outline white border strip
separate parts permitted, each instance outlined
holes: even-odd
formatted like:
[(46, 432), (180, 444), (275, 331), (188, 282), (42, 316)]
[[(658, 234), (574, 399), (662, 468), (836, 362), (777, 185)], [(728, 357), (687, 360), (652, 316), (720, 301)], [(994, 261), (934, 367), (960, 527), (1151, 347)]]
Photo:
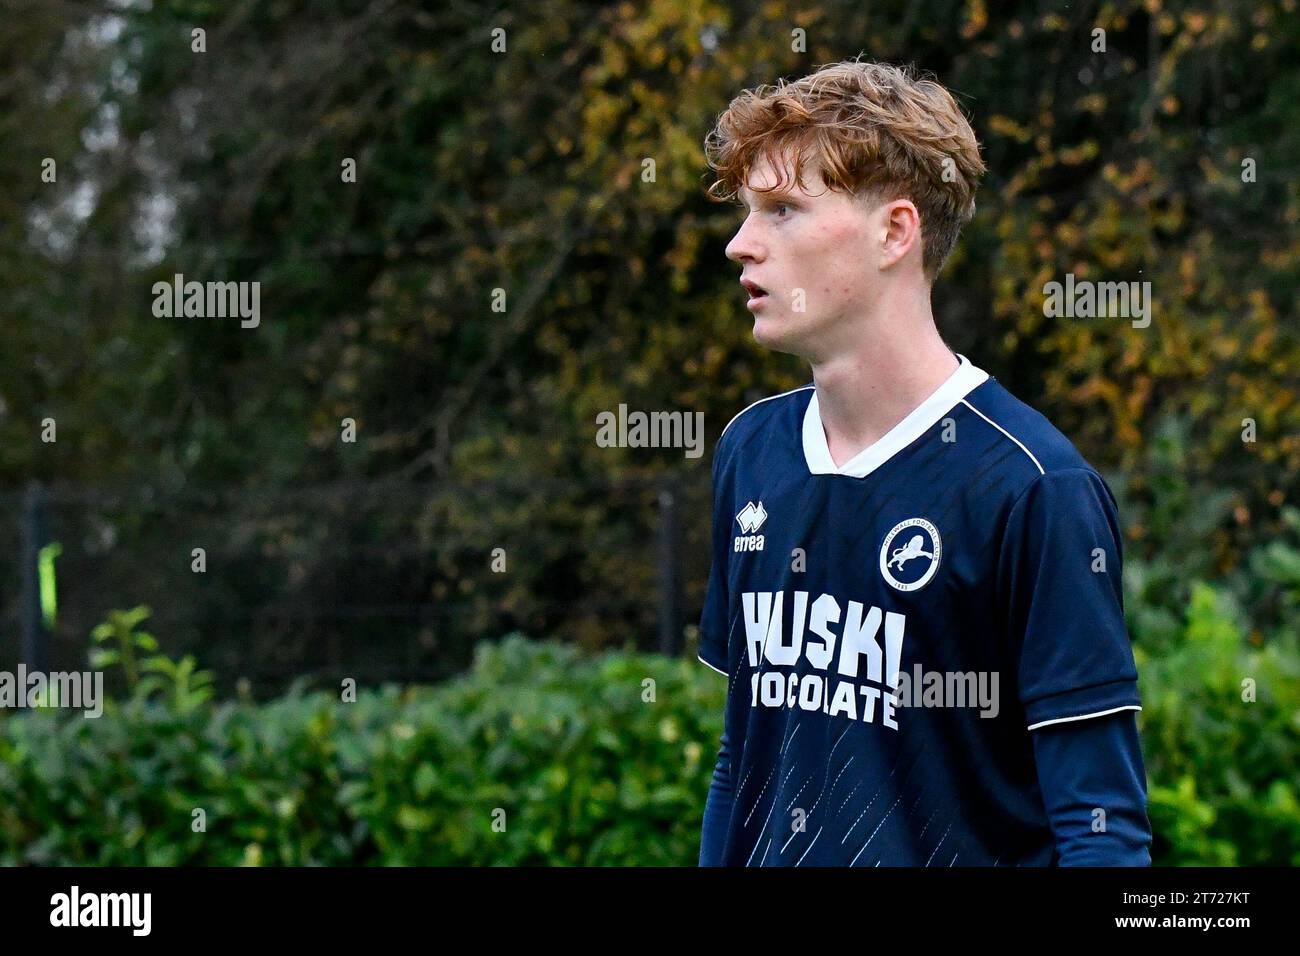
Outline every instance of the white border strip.
[(1051, 719), (1030, 725), (1027, 729), (1031, 731), (1040, 727), (1058, 723), (1082, 720), (1107, 715), (1126, 710), (1142, 710), (1140, 705), (1125, 705), (1098, 712), (1076, 716)]
[(1037, 459), (1026, 447), (1026, 446), (1008, 432), (977, 409), (970, 402), (963, 398), (961, 403), (965, 405), (994, 427), (995, 427), (1018, 446), (1028, 455), (1040, 472), (1040, 474), (1045, 474), (1045, 471)]
[(697, 660), (714, 670), (716, 672), (725, 676), (730, 676), (726, 672), (719, 669), (702, 658), (701, 656), (697, 655)]

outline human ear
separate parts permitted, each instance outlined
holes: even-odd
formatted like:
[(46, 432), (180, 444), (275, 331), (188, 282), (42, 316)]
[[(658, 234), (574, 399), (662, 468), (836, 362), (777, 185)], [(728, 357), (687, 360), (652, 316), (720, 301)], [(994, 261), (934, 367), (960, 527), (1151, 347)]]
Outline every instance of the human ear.
[(919, 214), (912, 201), (901, 199), (889, 203), (881, 210), (882, 220), (881, 226), (880, 263), (881, 267), (889, 267), (906, 256), (908, 252), (919, 240), (920, 230)]

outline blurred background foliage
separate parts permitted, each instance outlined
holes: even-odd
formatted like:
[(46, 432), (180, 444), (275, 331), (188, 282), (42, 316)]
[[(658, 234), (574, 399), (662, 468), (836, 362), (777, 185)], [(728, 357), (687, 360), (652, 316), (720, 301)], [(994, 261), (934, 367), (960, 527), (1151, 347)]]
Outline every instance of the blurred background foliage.
[[(543, 2), (502, 7), (392, 0), (252, 3), (11, 1), (0, 44), (0, 515), (0, 663), (18, 658), (17, 490), (34, 478), (53, 488), (54, 533), (63, 544), (55, 664), (83, 667), (87, 634), (114, 609), (149, 603), (163, 656), (198, 655), (228, 697), (250, 660), (266, 663), (262, 694), (281, 692), (292, 674), (448, 677), (468, 667), (483, 639), (518, 630), (585, 650), (654, 647), (656, 488), (664, 477), (681, 482), (684, 620), (698, 614), (707, 569), (708, 467), (718, 432), (747, 403), (808, 381), (806, 366), (755, 347), (726, 245), (741, 212), (706, 202), (702, 137), (736, 91), (860, 53), (933, 71), (970, 112), (989, 164), (977, 214), (935, 290), (935, 314), (946, 340), (1051, 418), (1105, 474), (1120, 497), (1126, 533), (1126, 608), (1142, 660), (1157, 862), (1296, 862), (1296, 702), (1298, 541), (1293, 509), (1300, 465), (1300, 326), (1295, 313), (1300, 205), (1300, 24), (1295, 0), (988, 4), (980, 0), (862, 3)], [(484, 739), (434, 729), (416, 692), (390, 692), (341, 712), (307, 696), (269, 702), (265, 727), (251, 700), (166, 717), (144, 708), (91, 723), (4, 719), (0, 792), (31, 795), (1, 808), (7, 859), (275, 861), (465, 859), (489, 845), (495, 862), (654, 854), (688, 863), (709, 760), (652, 769), (641, 756), (597, 765), (607, 780), (638, 774), (647, 827), (666, 826), (662, 849), (619, 827), (618, 803), (541, 732), (502, 757), (540, 798), (557, 772), (585, 795), (508, 852), (455, 827), (429, 802), (444, 791), (498, 799), (481, 767)], [(705, 412), (706, 454), (597, 447), (594, 416), (618, 406)], [(179, 273), (203, 281), (260, 281), (262, 321), (154, 318), (151, 285)], [(1153, 321), (1045, 317), (1043, 285), (1065, 277), (1152, 282)], [(230, 826), (228, 847), (142, 834), (190, 805), (219, 772), (242, 790), (222, 807), (269, 818)], [(681, 674), (673, 711), (682, 738), (652, 757), (679, 761), (685, 741), (716, 742), (709, 676)], [(448, 689), (465, 722), (497, 720), (509, 697)], [(397, 721), (413, 729), (403, 757), (377, 758), (366, 735)], [(655, 800), (682, 773), (694, 788), (665, 824)], [(52, 758), (27, 738), (58, 733), (91, 749)], [(356, 754), (313, 736), (328, 721), (349, 722)], [(623, 732), (657, 740), (657, 718), (629, 711)], [(584, 664), (666, 675), (676, 662)], [(208, 576), (191, 573), (192, 547), (210, 550)], [(114, 807), (89, 809), (76, 787), (91, 787)], [(489, 572), (494, 547), (508, 551), (509, 574)], [(1240, 701), (1244, 677), (1259, 680), (1258, 702)], [(44, 417), (57, 420), (58, 443), (39, 441)], [(340, 442), (342, 419), (357, 421), (357, 442)], [(190, 49), (193, 28), (206, 30), (206, 53)], [(57, 160), (57, 182), (41, 181), (44, 159)], [(346, 158), (356, 160), (357, 183), (340, 181)], [(150, 790), (155, 771), (182, 789)]]

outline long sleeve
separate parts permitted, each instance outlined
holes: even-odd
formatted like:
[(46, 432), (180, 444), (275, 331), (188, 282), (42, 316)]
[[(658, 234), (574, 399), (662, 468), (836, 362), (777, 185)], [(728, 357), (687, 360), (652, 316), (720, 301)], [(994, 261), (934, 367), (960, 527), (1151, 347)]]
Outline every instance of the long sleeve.
[(1122, 710), (1108, 715), (1051, 724), (1032, 731), (1039, 783), (1057, 845), (1060, 866), (1150, 866), (1151, 829), (1148, 818), (1145, 773), (1135, 714), (1133, 710)]
[(720, 739), (720, 748), (706, 802), (703, 821), (699, 862), (700, 867), (714, 867), (722, 865), (722, 859), (734, 798), (733, 788), (730, 776), (730, 758), (728, 737), (724, 731)]

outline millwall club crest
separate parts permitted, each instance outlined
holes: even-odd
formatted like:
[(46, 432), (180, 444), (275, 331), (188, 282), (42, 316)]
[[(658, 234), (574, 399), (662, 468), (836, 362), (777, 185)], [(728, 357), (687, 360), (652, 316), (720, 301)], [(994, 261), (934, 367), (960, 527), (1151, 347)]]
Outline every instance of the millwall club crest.
[(764, 536), (756, 533), (766, 520), (767, 514), (760, 499), (756, 506), (753, 501), (749, 501), (735, 518), (744, 534), (734, 538), (734, 552), (751, 551), (763, 551)]
[(942, 553), (941, 537), (936, 527), (924, 518), (912, 518), (899, 523), (887, 535), (880, 550), (879, 565), (884, 579), (895, 589), (906, 592), (918, 590), (929, 582), (938, 569)]

